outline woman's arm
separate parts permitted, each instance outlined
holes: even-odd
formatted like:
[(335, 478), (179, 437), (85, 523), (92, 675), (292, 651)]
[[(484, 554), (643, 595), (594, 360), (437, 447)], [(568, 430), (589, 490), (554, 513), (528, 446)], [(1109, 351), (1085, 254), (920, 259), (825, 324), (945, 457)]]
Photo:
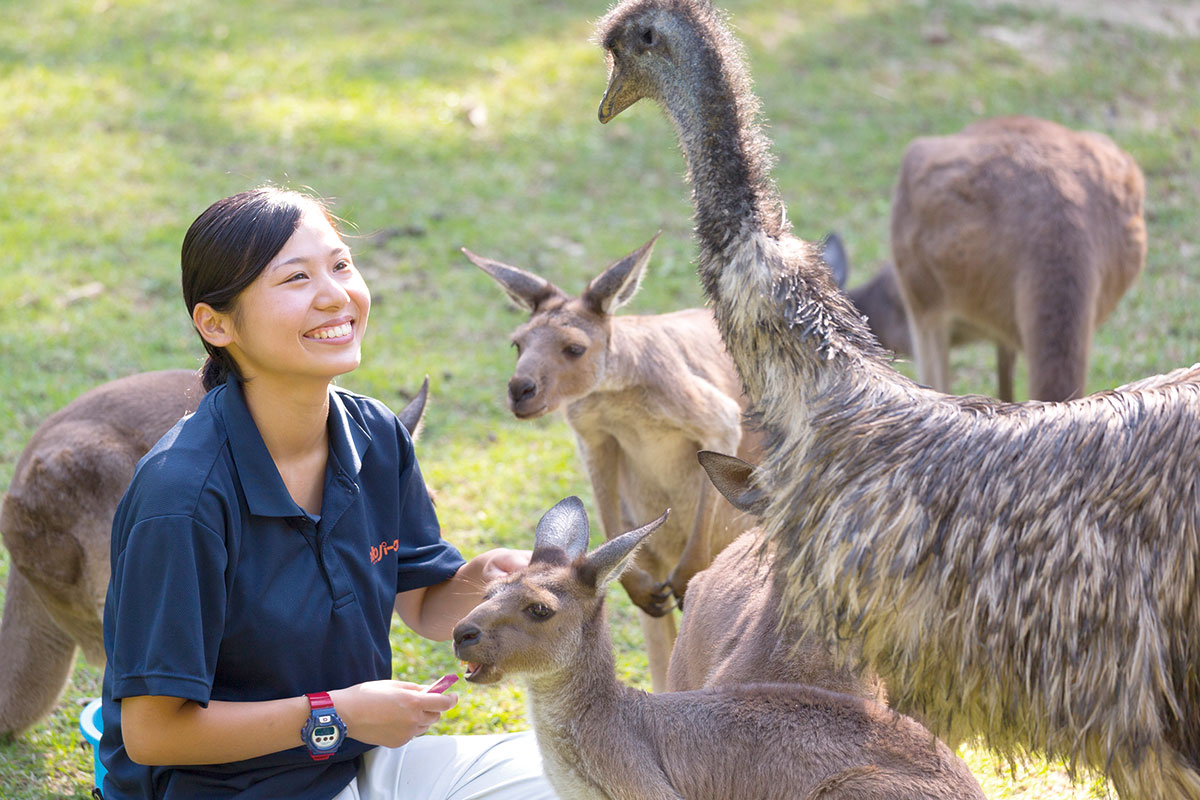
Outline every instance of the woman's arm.
[(487, 585), (497, 578), (503, 577), (528, 566), (531, 551), (500, 548), (482, 553), (466, 563), (448, 580), (429, 587), (397, 593), (395, 609), (403, 621), (415, 632), (425, 638), (437, 641), (445, 641), (451, 637), (454, 626), (481, 601)]
[[(258, 702), (211, 701), (206, 708), (194, 701), (164, 696), (137, 696), (121, 699), (122, 736), (130, 759), (143, 765), (192, 765), (225, 763), (252, 758), (301, 746), (301, 730), (309, 716), (310, 707), (306, 696)], [(458, 701), (456, 694), (426, 694), (421, 686), (405, 681), (381, 680), (328, 692), (339, 715), (347, 727), (347, 736), (369, 744), (397, 747), (422, 734)]]

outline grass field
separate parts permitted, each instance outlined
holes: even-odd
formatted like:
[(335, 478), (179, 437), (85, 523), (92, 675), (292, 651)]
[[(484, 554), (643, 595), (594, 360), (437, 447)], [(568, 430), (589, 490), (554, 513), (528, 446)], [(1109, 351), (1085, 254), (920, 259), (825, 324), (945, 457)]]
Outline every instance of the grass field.
[[(17, 457), (41, 420), (75, 396), (106, 380), (144, 370), (199, 366), (201, 353), (178, 292), (178, 250), (185, 229), (201, 210), (220, 197), (266, 182), (309, 187), (334, 199), (337, 213), (357, 226), (352, 245), (375, 295), (364, 366), (342, 382), (399, 407), (428, 373), (433, 395), (419, 452), (448, 536), (470, 554), (494, 545), (527, 546), (540, 513), (568, 493), (591, 500), (568, 430), (559, 416), (521, 424), (505, 412), (502, 393), (513, 359), (506, 335), (522, 319), (493, 284), (457, 252), (462, 246), (537, 270), (569, 291), (662, 229), (649, 275), (628, 313), (657, 313), (700, 304), (684, 166), (662, 113), (646, 102), (601, 127), (595, 115), (605, 84), (604, 61), (589, 34), (609, 0), (433, 0), (251, 3), (244, 0), (41, 0), (35, 4), (0, 0), (0, 253), (0, 492), (8, 486)], [(745, 42), (779, 160), (775, 173), (797, 234), (813, 239), (834, 228), (846, 238), (859, 283), (886, 257), (890, 190), (904, 145), (916, 135), (951, 132), (980, 117), (1022, 112), (1105, 132), (1133, 154), (1146, 172), (1149, 253), (1146, 271), (1096, 338), (1087, 388), (1097, 390), (1200, 360), (1200, 94), (1200, 20), (1189, 3), (1064, 0), (1060, 3), (933, 0), (728, 0), (734, 23)], [(13, 742), (0, 744), (0, 795), (9, 800), (87, 796), (90, 759), (75, 726), (81, 703), (99, 693), (100, 669), (81, 663), (55, 714)], [(993, 798), (1079, 798), (1104, 795), (1102, 781), (1071, 785), (1060, 769), (1036, 759), (1015, 772), (1002, 771), (982, 750), (965, 754)], [(476, 732), (524, 726), (523, 697), (515, 685), (464, 689), (440, 732)], [(449, 648), (394, 631), (396, 676), (425, 679), (457, 667)], [(623, 679), (648, 687), (635, 618), (619, 591), (611, 603)], [(990, 392), (994, 385), (991, 349), (980, 346), (955, 351), (955, 391)], [(0, 579), (8, 576), (8, 556), (0, 548)]]

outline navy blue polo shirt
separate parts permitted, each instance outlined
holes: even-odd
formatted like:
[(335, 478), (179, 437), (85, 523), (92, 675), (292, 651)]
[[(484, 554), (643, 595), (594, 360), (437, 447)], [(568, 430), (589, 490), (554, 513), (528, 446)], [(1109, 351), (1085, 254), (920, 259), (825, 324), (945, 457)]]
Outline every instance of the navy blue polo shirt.
[(104, 798), (332, 798), (353, 778), (368, 746), (350, 738), (330, 761), (314, 762), (299, 741), (294, 749), (236, 763), (198, 767), (146, 767), (130, 761), (122, 745), (120, 698), (159, 694), (198, 701), (255, 701), (291, 697), (391, 677), (390, 625), (396, 592), (431, 586), (450, 578), (464, 562), (456, 548), (444, 541), (406, 430), (389, 408), (374, 400), (332, 387), (328, 421), (330, 447), (320, 517), (309, 516), (292, 500), (247, 408), (240, 385), (233, 380), (207, 394), (196, 412), (176, 424), (142, 459), (113, 520), (111, 576), (104, 612), (105, 671), (100, 756), (108, 771), (103, 788)]

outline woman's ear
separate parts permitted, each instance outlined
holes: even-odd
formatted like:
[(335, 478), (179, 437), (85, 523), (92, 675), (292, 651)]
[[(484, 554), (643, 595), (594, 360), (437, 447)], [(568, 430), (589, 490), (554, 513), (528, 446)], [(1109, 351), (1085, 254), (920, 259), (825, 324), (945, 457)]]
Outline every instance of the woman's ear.
[(216, 311), (209, 304), (201, 302), (194, 306), (192, 314), (193, 323), (203, 339), (211, 345), (218, 347), (227, 347), (233, 340), (232, 334), (233, 330), (230, 315)]

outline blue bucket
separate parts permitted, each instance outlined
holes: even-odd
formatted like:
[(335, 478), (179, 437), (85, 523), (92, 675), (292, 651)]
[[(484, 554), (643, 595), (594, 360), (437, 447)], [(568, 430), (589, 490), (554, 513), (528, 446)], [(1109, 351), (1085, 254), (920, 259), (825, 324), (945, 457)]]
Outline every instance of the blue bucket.
[(103, 781), (106, 771), (100, 760), (99, 751), (99, 742), (103, 726), (101, 710), (102, 703), (101, 699), (95, 699), (88, 703), (83, 710), (80, 717), (79, 725), (81, 732), (85, 739), (91, 746), (93, 752), (94, 772), (94, 781), (96, 788), (102, 788)]

